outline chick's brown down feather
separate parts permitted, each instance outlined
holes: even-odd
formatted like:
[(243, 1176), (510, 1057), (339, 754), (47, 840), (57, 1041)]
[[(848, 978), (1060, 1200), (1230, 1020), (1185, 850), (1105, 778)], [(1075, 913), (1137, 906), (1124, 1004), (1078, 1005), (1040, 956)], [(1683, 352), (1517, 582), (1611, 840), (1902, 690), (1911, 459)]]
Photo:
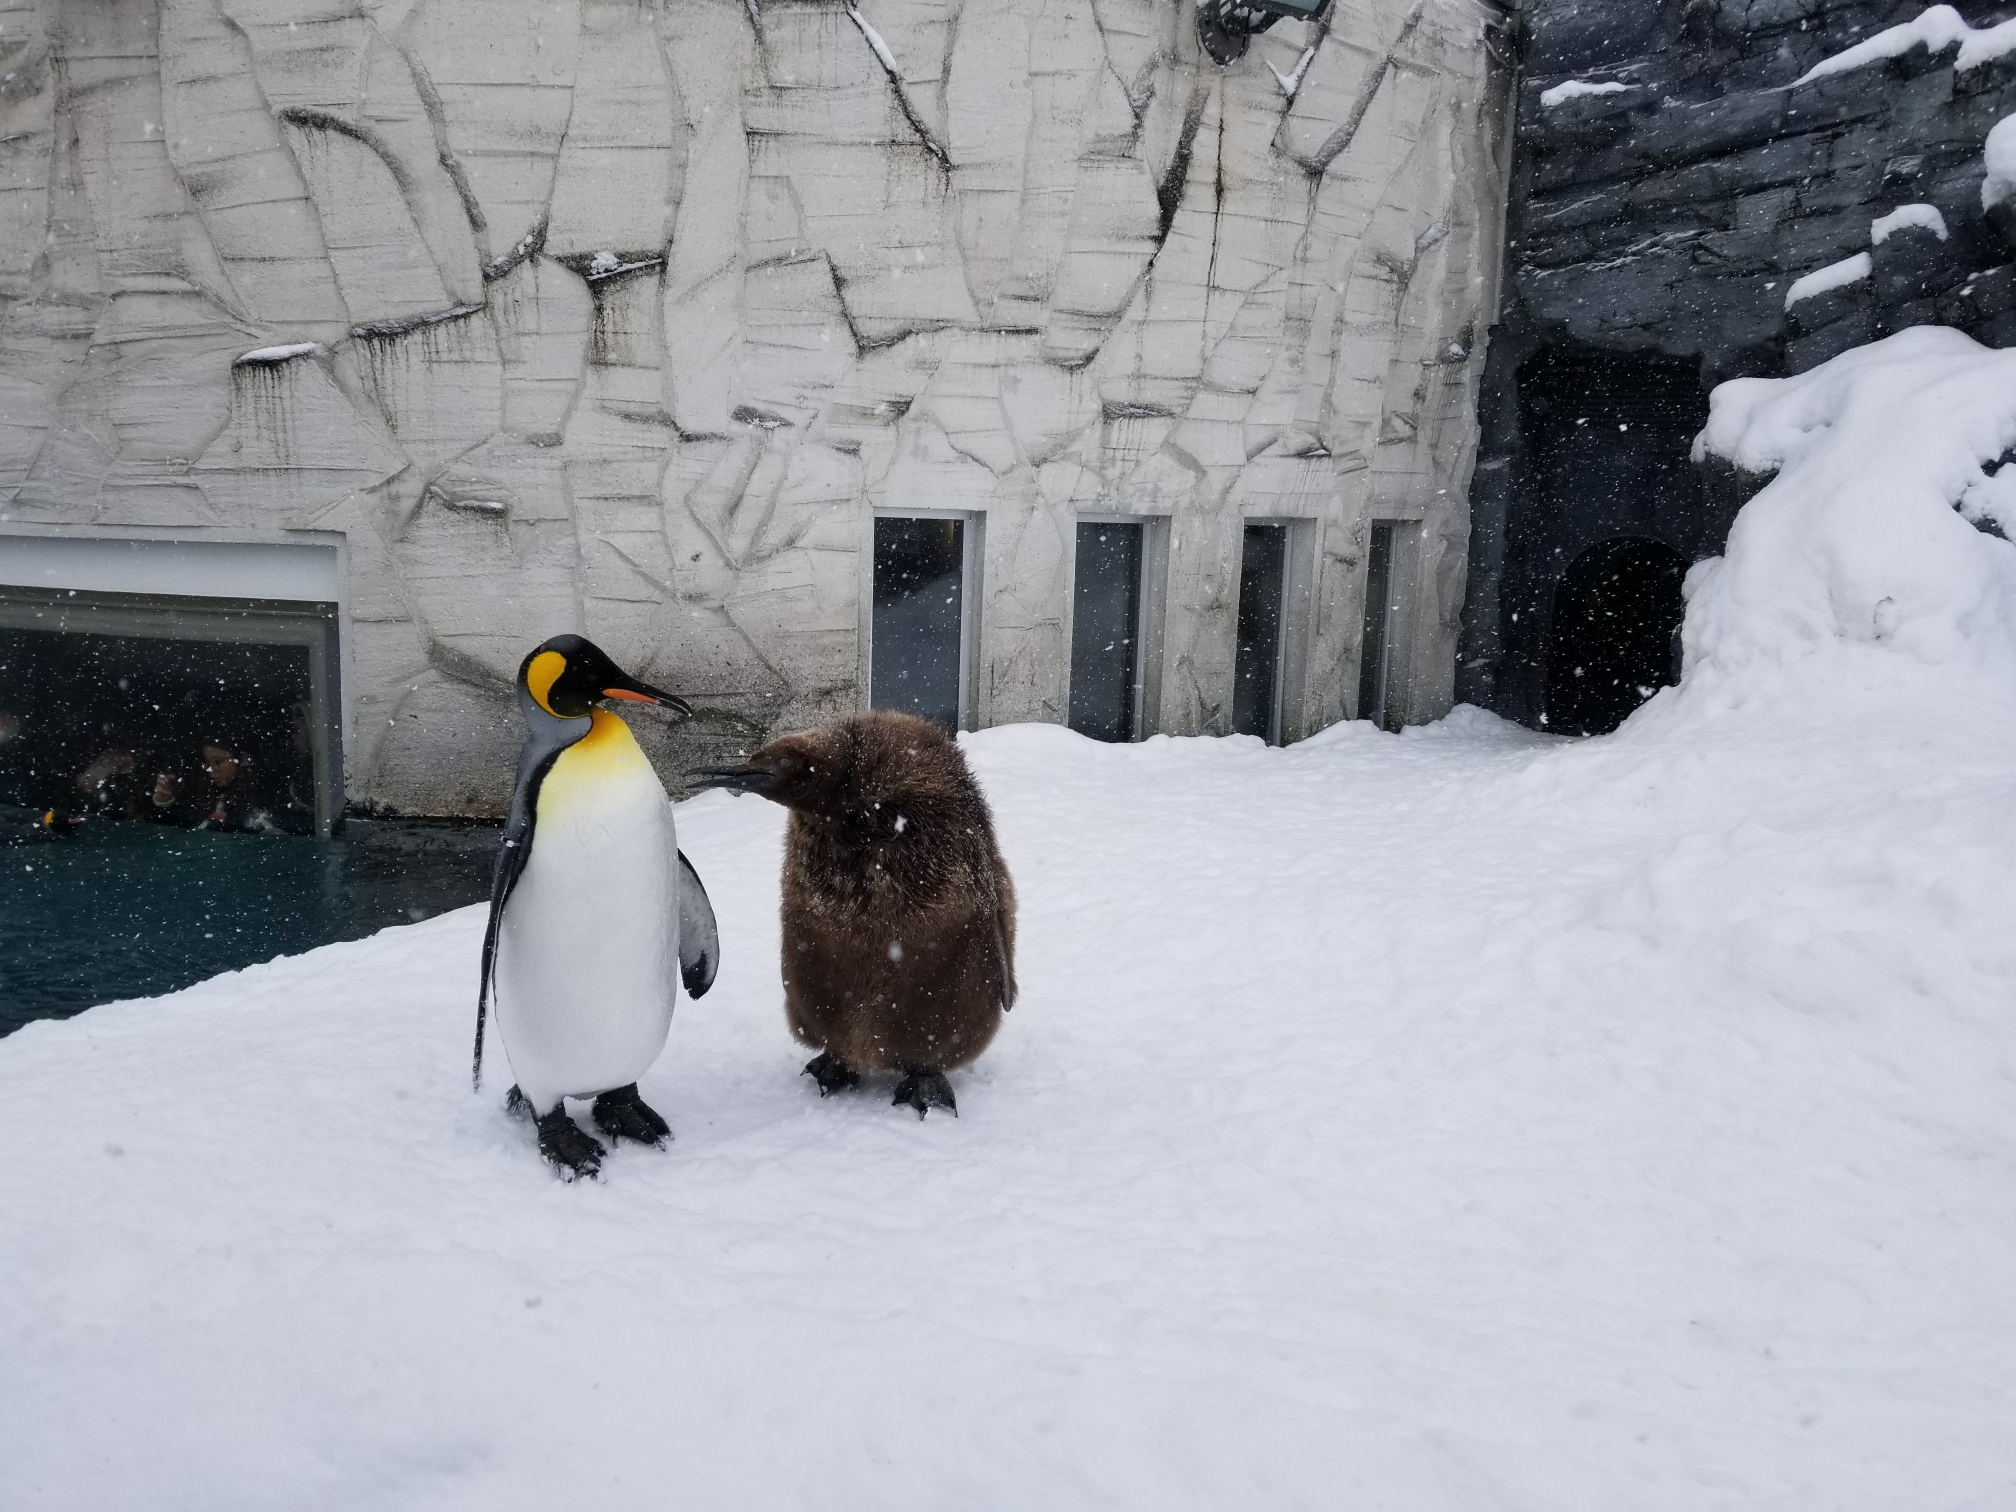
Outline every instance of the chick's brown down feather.
[(783, 975), (789, 1026), (800, 1041), (862, 1070), (952, 1069), (970, 1063), (987, 1047), (1016, 995), (1014, 968), (1015, 896), (995, 839), (990, 812), (955, 742), (930, 721), (891, 711), (873, 711), (773, 742), (750, 759), (746, 786), (791, 807), (782, 886)]

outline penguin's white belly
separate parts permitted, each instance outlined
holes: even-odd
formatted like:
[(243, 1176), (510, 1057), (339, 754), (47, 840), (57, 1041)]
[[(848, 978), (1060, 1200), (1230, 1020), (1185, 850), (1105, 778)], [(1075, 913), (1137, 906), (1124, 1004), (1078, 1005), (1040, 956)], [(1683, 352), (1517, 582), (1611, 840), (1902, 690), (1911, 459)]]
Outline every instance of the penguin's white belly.
[(621, 720), (597, 710), (592, 735), (560, 754), (540, 788), (529, 858), (504, 910), (497, 963), (497, 1019), (514, 1075), (524, 1094), (542, 1114), (564, 1096), (586, 1097), (635, 1082), (654, 1063), (666, 1040), (676, 992), (678, 952), (677, 847), (672, 808), (649, 764)]

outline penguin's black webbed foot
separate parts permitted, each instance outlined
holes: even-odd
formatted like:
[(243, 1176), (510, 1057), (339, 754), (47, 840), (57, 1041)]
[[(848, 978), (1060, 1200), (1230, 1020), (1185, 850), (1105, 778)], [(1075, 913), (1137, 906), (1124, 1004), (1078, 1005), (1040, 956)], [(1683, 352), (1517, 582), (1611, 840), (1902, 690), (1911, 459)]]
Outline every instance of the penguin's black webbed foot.
[(519, 1087), (514, 1084), (507, 1093), (504, 1102), (504, 1111), (513, 1118), (530, 1120), (536, 1118), (532, 1106)]
[(822, 1097), (859, 1086), (860, 1074), (828, 1050), (823, 1052), (804, 1067), (802, 1074), (810, 1074), (817, 1083)]
[(895, 1089), (893, 1105), (915, 1107), (921, 1121), (932, 1107), (943, 1107), (957, 1116), (956, 1102), (949, 1082), (941, 1071), (929, 1068), (910, 1071)]
[(627, 1139), (661, 1149), (673, 1134), (666, 1120), (642, 1100), (635, 1083), (600, 1094), (592, 1106), (592, 1118), (597, 1127), (613, 1141)]
[(564, 1180), (599, 1177), (601, 1159), (605, 1151), (601, 1143), (578, 1126), (568, 1115), (563, 1102), (537, 1120), (539, 1150)]

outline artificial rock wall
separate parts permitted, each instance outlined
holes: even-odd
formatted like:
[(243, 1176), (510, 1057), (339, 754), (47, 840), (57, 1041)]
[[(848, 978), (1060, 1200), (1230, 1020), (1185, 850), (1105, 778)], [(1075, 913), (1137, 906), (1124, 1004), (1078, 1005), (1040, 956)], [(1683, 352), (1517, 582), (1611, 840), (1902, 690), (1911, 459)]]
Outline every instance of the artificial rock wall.
[(1182, 0), (695, 0), (0, 0), (0, 528), (337, 541), (345, 553), (346, 764), (351, 801), (417, 811), (485, 811), (504, 799), (518, 733), (507, 682), (529, 643), (574, 628), (704, 711), (654, 751), (665, 768), (860, 704), (872, 510), (911, 507), (985, 514), (977, 721), (1062, 720), (1067, 704), (1069, 582), (1078, 513), (1169, 516), (1168, 611), (1155, 728), (1182, 733), (1228, 728), (1241, 516), (1314, 520), (1318, 551), (1303, 685), (1289, 690), (1291, 734), (1345, 717), (1354, 690), (1367, 521), (1422, 520), (1413, 710), (1446, 707), (1462, 585), (1479, 335), (1497, 299), (1502, 88), (1491, 10), (1467, 0), (1340, 0), (1327, 26), (1279, 25), (1227, 70), (1203, 60)]
[[(1472, 557), (1458, 696), (1529, 724), (1541, 724), (1553, 594), (1566, 566), (1590, 546), (1621, 535), (1658, 541), (1690, 562), (1719, 553), (1743, 492), (1724, 477), (1693, 477), (1687, 446), (1706, 418), (1708, 388), (1727, 378), (1805, 371), (1849, 348), (1916, 324), (1950, 324), (1993, 346), (2016, 344), (2016, 204), (1983, 210), (1984, 140), (1997, 122), (2016, 113), (2016, 38), (1983, 36), (1971, 50), (1931, 29), (1918, 41), (1888, 29), (1925, 26), (1926, 0), (1517, 0), (1518, 88), (1504, 298), (1481, 403), (1484, 436), (1474, 477)], [(1965, 0), (1945, 15), (1985, 33), (2016, 14), (2009, 0)], [(1864, 258), (1861, 275), (1806, 299), (1789, 300), (1796, 279)], [(1567, 402), (1582, 433), (1551, 442), (1537, 434)], [(1894, 43), (1862, 66), (1822, 69), (1888, 32)], [(1915, 205), (1888, 228), (1876, 222)]]

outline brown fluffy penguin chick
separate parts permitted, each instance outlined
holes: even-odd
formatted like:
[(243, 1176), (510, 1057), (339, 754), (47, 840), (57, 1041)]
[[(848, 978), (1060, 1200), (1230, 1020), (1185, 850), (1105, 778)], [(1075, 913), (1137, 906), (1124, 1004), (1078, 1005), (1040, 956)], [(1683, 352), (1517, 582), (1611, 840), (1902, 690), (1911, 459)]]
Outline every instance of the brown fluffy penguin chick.
[(800, 1041), (823, 1052), (806, 1067), (824, 1094), (857, 1084), (863, 1069), (903, 1072), (894, 1100), (923, 1114), (934, 1105), (957, 1111), (945, 1071), (970, 1063), (987, 1047), (1014, 998), (1014, 890), (994, 837), (989, 809), (955, 743), (934, 722), (892, 711), (873, 711), (771, 742), (753, 755), (745, 767), (697, 773), (703, 785), (758, 793), (791, 809), (782, 884), (782, 969), (789, 1026)]

